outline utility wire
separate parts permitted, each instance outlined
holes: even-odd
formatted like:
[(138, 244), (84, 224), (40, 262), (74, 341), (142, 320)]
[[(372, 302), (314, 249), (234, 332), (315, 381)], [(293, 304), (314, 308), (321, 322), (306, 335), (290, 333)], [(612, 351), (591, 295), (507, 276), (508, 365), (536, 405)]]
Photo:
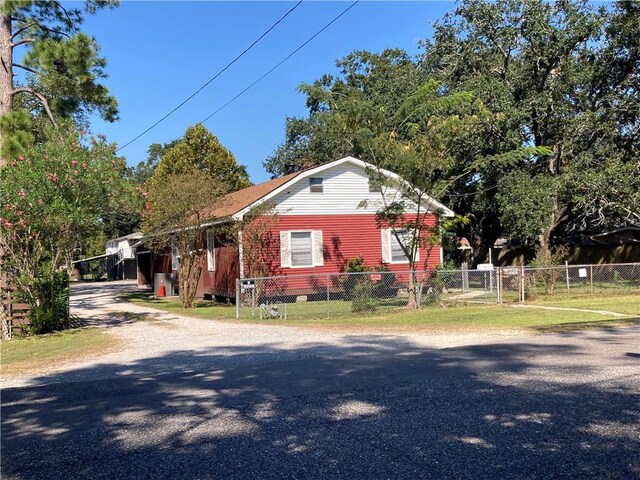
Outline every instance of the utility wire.
[(301, 4), (304, 0), (300, 0), (281, 17), (268, 29), (263, 33), (251, 44), (198, 89), (178, 105), (157, 121), (135, 137), (116, 150), (118, 152), (137, 140), (161, 123), (183, 106), (198, 94), (235, 63), (258, 43), (267, 35)]
[(256, 80), (230, 100), (197, 124), (203, 124), (215, 115), (232, 103), (266, 77), (299, 51), (344, 15), (361, 0), (356, 0), (349, 6), (317, 32), (294, 50), (273, 67)]

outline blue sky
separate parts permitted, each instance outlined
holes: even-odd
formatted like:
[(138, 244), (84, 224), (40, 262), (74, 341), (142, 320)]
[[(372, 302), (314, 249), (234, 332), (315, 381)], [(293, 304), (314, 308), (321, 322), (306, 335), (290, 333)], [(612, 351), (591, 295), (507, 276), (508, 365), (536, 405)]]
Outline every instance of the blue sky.
[[(108, 62), (106, 84), (120, 103), (120, 121), (112, 125), (94, 118), (92, 133), (101, 133), (121, 146), (159, 119), (202, 85), (287, 11), (296, 2), (124, 2), (113, 11), (102, 11), (86, 20), (83, 30), (97, 39)], [(431, 24), (454, 6), (452, 2), (384, 2), (362, 1), (258, 85), (209, 120), (205, 124), (248, 170), (252, 181), (257, 183), (269, 179), (261, 163), (284, 139), (285, 117), (305, 115), (304, 96), (295, 91), (300, 82), (311, 82), (325, 73), (336, 73), (335, 60), (357, 49), (379, 52), (387, 47), (399, 47), (418, 54), (418, 41), (432, 35)], [(151, 143), (163, 143), (182, 136), (186, 127), (204, 119), (277, 63), (348, 6), (352, 2), (331, 2), (305, 1), (274, 30), (241, 59), (191, 101), (143, 137), (121, 151), (132, 165), (146, 158), (146, 150)]]

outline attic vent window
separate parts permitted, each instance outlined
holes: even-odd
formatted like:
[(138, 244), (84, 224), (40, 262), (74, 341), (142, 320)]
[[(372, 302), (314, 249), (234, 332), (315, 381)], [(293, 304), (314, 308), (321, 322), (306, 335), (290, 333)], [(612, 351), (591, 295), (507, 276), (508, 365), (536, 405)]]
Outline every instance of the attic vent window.
[(313, 193), (322, 193), (323, 191), (323, 178), (317, 177), (311, 177), (309, 180), (310, 188), (310, 192)]

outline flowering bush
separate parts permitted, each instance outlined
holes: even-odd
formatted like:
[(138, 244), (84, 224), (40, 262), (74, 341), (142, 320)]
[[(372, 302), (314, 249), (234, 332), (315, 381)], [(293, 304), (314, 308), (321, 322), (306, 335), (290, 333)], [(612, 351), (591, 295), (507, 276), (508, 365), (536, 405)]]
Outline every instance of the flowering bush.
[[(83, 136), (75, 130), (69, 130), (58, 139), (45, 142), (32, 148), (12, 162), (2, 167), (0, 185), (0, 249), (2, 253), (2, 271), (25, 292), (28, 298), (37, 299), (38, 295), (29, 294), (30, 285), (36, 285), (36, 279), (53, 279), (55, 272), (70, 265), (75, 253), (84, 240), (102, 229), (106, 220), (115, 213), (138, 215), (143, 196), (126, 178), (126, 165), (123, 159), (115, 157), (114, 147), (101, 138), (85, 142)], [(32, 307), (41, 307), (38, 300)]]

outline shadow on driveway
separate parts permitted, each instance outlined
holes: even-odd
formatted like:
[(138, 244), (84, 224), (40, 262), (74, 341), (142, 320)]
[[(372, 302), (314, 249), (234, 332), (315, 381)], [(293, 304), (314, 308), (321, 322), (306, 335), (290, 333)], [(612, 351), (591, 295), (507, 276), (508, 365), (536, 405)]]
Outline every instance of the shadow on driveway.
[[(110, 380), (73, 382), (74, 376), (92, 375), (90, 371), (66, 372), (66, 382), (46, 386), (5, 390), (2, 396), (2, 478), (223, 478), (497, 478), (574, 477), (640, 478), (640, 399), (637, 377), (601, 383), (564, 384), (553, 379), (554, 371), (588, 377), (594, 367), (567, 367), (562, 359), (585, 354), (580, 348), (562, 343), (542, 345), (524, 342), (434, 350), (422, 349), (404, 341), (382, 342), (378, 336), (358, 336), (337, 357), (318, 357), (312, 346), (293, 361), (278, 361), (278, 347), (235, 348), (237, 358), (267, 351), (273, 357), (265, 364), (216, 366), (216, 352), (180, 351), (128, 365), (109, 365), (119, 376)], [(540, 358), (555, 359), (546, 382), (526, 381), (528, 372)], [(172, 365), (177, 372), (147, 376), (150, 365), (159, 361)], [(640, 367), (637, 357), (620, 354), (620, 365)], [(524, 381), (509, 384), (510, 375), (520, 376)]]

